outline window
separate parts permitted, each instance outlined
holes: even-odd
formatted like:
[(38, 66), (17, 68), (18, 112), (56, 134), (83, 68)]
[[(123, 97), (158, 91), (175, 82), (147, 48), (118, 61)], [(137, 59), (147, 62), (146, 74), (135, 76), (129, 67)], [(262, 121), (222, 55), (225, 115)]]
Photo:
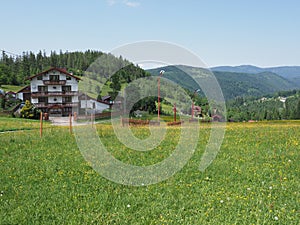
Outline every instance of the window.
[(38, 86), (38, 91), (41, 92), (47, 92), (48, 91), (48, 87), (46, 86)]
[(71, 91), (71, 86), (62, 86), (62, 90), (63, 92), (67, 92)]
[(53, 114), (61, 114), (62, 112), (62, 110), (58, 108), (52, 108), (51, 110), (50, 108), (50, 113)]
[(59, 81), (59, 75), (50, 75), (50, 81)]
[(64, 111), (67, 112), (72, 112), (72, 107), (68, 107), (64, 108)]
[(43, 76), (42, 78), (42, 75), (38, 76), (37, 75), (37, 80), (42, 80)]
[(39, 97), (38, 100), (39, 103), (48, 103), (48, 98), (46, 97)]
[(66, 80), (71, 80), (71, 78), (72, 77), (68, 76), (67, 75)]
[(63, 97), (63, 103), (71, 103), (72, 101), (72, 97), (70, 96), (66, 97)]

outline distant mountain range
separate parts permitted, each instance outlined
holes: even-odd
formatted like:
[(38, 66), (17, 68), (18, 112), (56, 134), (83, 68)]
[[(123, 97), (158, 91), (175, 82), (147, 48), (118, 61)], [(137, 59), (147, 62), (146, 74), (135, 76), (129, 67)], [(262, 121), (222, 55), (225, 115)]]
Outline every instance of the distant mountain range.
[(276, 67), (262, 68), (250, 65), (243, 65), (239, 66), (234, 66), (236, 67), (228, 66), (224, 66), (214, 67), (210, 69), (213, 71), (231, 72), (242, 73), (247, 73), (256, 74), (264, 72), (271, 72), (277, 74), (290, 81), (296, 84), (296, 86), (300, 86), (300, 66), (286, 66)]
[[(211, 68), (222, 89), (225, 99), (231, 99), (240, 96), (262, 96), (267, 94), (271, 94), (280, 91), (296, 89), (300, 89), (300, 67), (285, 67), (265, 68), (261, 68), (253, 66), (241, 66), (235, 67), (224, 66), (220, 67)], [(179, 85), (192, 91), (200, 87), (198, 85), (188, 74), (192, 73), (198, 77), (200, 81), (207, 76), (208, 70), (202, 68), (198, 68), (187, 66), (178, 66), (169, 66), (147, 70), (154, 76), (158, 75), (160, 70), (165, 70), (164, 77), (171, 80)]]

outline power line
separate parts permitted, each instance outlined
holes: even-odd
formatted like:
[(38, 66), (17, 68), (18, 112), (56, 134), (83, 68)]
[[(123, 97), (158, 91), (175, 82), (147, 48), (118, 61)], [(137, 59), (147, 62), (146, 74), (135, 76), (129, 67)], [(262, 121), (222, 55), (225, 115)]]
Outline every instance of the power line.
[(9, 55), (13, 55), (14, 56), (19, 57), (20, 55), (14, 53), (1, 49), (0, 52), (1, 50), (3, 54), (8, 53)]

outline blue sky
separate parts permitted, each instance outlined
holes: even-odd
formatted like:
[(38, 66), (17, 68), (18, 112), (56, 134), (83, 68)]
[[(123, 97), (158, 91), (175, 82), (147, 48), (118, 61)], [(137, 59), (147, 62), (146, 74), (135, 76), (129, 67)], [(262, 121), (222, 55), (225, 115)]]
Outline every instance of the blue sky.
[(49, 52), (53, 50), (73, 51), (90, 49), (108, 52), (118, 46), (137, 41), (150, 40), (167, 41), (184, 47), (198, 55), (208, 66), (250, 64), (263, 67), (285, 65), (300, 65), (300, 1), (296, 0), (205, 0), (108, 0), (53, 0), (49, 1), (43, 0), (10, 0), (1, 2), (1, 24), (0, 49), (20, 54), (24, 51), (32, 51), (45, 50)]

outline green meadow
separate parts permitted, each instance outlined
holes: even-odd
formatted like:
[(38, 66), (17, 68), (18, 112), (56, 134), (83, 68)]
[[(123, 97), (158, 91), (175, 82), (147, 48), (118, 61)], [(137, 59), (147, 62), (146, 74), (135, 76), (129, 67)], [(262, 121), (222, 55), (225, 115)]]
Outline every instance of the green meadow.
[[(170, 178), (160, 183), (140, 187), (117, 184), (106, 179), (93, 170), (83, 157), (77, 146), (74, 134), (70, 134), (68, 127), (54, 127), (46, 122), (42, 139), (39, 133), (39, 122), (35, 121), (6, 118), (0, 118), (0, 224), (258, 224), (300, 224), (300, 121), (261, 122), (255, 123), (228, 123), (223, 143), (217, 157), (204, 172), (199, 171), (199, 163), (210, 134), (210, 124), (200, 124), (200, 132), (197, 149), (183, 169)], [(181, 130), (177, 127), (168, 127), (165, 139), (160, 146), (149, 152), (135, 152), (123, 146), (114, 135), (113, 126), (103, 123), (95, 125), (99, 135), (109, 148), (112, 155), (125, 162), (136, 165), (147, 165), (161, 161), (172, 153)], [(148, 127), (131, 127), (132, 133), (142, 139), (150, 135)]]

